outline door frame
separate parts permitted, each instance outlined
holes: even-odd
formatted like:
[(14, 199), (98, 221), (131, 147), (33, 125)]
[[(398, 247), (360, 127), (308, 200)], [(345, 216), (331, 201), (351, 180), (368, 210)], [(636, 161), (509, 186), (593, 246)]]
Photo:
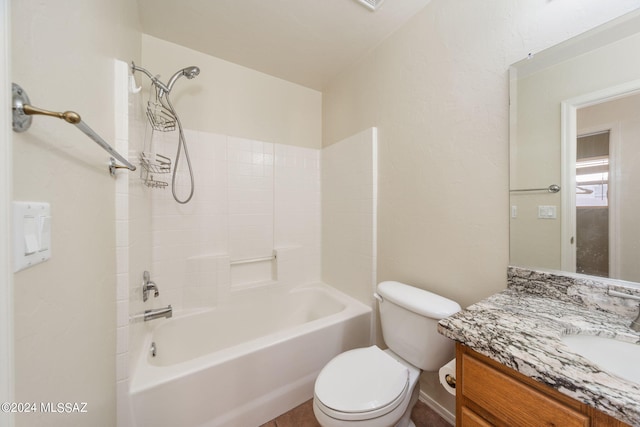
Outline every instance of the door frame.
[[(610, 171), (616, 171), (620, 164), (620, 140), (621, 130), (619, 121), (612, 123), (605, 123), (595, 126), (591, 125), (583, 128), (578, 129), (577, 137), (607, 132), (609, 133), (609, 165), (608, 194), (608, 208), (609, 212), (608, 233), (608, 244), (609, 248), (608, 261), (608, 275), (612, 278), (619, 278), (620, 276), (620, 215), (620, 199), (618, 189), (618, 180), (616, 175)], [(576, 211), (571, 212), (575, 217)]]
[[(577, 124), (577, 109), (586, 107), (620, 98), (640, 92), (640, 79), (618, 85), (582, 95), (561, 102), (561, 177), (562, 184), (561, 203), (562, 208), (561, 223), (561, 271), (576, 272), (576, 247), (575, 243), (576, 227), (576, 216), (575, 193), (576, 184), (575, 173), (576, 166)], [(614, 271), (618, 256), (616, 249), (618, 232), (616, 224), (613, 229), (610, 228), (610, 248), (614, 250), (613, 259)], [(614, 217), (619, 214), (614, 206), (610, 213)], [(613, 138), (609, 144), (616, 144)], [(612, 138), (618, 137), (612, 134)]]
[[(11, 146), (12, 142), (10, 112), (11, 89), (10, 70), (10, 37), (11, 29), (9, 0), (0, 0), (0, 66), (0, 131), (0, 256), (0, 402), (14, 402), (14, 367), (13, 304), (13, 275), (10, 268), (11, 228), (10, 206), (12, 197), (12, 153)], [(11, 427), (15, 424), (11, 413), (0, 413), (0, 425)]]

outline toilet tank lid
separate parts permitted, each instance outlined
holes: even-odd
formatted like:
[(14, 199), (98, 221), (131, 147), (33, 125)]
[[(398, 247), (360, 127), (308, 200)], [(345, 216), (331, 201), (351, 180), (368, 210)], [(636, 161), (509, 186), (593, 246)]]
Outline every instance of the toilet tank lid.
[(456, 302), (441, 296), (425, 290), (394, 281), (386, 281), (380, 283), (377, 288), (378, 293), (383, 299), (387, 299), (395, 304), (405, 308), (417, 314), (438, 320), (454, 314), (461, 310), (460, 305)]

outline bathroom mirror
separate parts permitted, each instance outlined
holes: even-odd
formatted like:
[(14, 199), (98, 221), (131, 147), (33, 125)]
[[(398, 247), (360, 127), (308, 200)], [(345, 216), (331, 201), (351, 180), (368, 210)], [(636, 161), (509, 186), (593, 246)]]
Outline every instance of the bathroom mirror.
[(636, 259), (640, 249), (640, 11), (636, 11), (514, 64), (511, 68), (510, 95), (510, 264), (525, 267), (551, 269), (640, 282), (640, 262)]

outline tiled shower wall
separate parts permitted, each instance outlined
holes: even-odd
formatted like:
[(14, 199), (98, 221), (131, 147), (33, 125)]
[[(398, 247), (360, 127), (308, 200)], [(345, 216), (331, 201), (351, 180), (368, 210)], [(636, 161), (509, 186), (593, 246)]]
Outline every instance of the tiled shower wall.
[[(186, 205), (176, 204), (169, 189), (152, 191), (153, 266), (152, 276), (162, 293), (153, 304), (158, 306), (170, 304), (178, 310), (217, 305), (234, 289), (273, 283), (298, 284), (320, 280), (320, 151), (316, 150), (195, 131), (185, 131), (195, 178), (195, 192), (192, 200)], [(174, 159), (177, 135), (175, 131), (154, 139), (154, 149)], [(250, 263), (237, 266), (229, 264), (239, 260), (270, 257), (276, 250), (278, 258), (277, 262)], [(179, 164), (180, 197), (188, 193), (188, 172)], [(171, 179), (168, 175), (156, 179)]]

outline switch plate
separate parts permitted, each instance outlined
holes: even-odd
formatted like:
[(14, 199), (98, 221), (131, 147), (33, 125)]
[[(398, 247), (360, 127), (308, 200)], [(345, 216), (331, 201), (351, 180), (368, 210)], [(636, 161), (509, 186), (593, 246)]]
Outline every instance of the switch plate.
[(49, 203), (33, 202), (13, 202), (13, 242), (14, 272), (20, 271), (47, 260), (51, 257), (51, 215)]
[(538, 218), (541, 219), (555, 219), (557, 218), (556, 213), (556, 206), (554, 205), (539, 205), (538, 208)]

